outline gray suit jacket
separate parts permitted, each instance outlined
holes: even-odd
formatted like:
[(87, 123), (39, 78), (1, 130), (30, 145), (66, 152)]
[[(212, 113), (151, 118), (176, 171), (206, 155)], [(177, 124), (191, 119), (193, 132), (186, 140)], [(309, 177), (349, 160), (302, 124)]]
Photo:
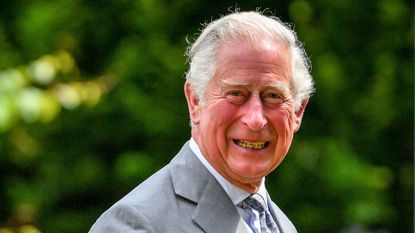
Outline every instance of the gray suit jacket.
[[(170, 233), (180, 233), (184, 232), (195, 233), (199, 232), (218, 233), (247, 233), (247, 227), (231, 200), (216, 180), (193, 153), (186, 142), (181, 150), (169, 164), (157, 172), (133, 190), (109, 209), (103, 213), (92, 227), (89, 233), (147, 232)], [(282, 233), (297, 233), (296, 229), (287, 217), (268, 197), (271, 211)]]

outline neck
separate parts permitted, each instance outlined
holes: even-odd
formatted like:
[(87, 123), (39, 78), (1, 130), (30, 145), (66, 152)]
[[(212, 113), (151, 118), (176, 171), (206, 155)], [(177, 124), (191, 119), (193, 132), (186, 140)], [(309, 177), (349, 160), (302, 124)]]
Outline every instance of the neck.
[(246, 182), (241, 182), (226, 176), (225, 174), (220, 173), (224, 178), (234, 185), (243, 190), (247, 192), (252, 194), (257, 193), (260, 188), (263, 181), (263, 178), (262, 178), (258, 180)]

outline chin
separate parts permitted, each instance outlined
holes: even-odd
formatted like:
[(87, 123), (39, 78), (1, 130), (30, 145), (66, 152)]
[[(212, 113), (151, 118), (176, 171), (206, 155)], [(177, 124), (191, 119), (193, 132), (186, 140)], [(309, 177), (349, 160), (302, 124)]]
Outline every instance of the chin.
[(260, 180), (268, 174), (270, 173), (270, 169), (268, 166), (264, 167), (260, 166), (262, 167), (253, 166), (248, 164), (247, 166), (239, 167), (234, 169), (235, 174), (248, 181), (251, 180)]

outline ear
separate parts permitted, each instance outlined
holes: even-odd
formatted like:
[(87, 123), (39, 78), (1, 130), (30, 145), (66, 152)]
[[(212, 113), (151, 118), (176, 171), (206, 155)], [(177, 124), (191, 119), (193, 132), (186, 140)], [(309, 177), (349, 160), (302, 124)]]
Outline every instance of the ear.
[(300, 108), (295, 112), (294, 127), (294, 132), (297, 132), (299, 129), (301, 125), (303, 115), (306, 107), (308, 103), (308, 99), (302, 100)]
[(196, 125), (199, 124), (200, 118), (200, 107), (201, 109), (199, 97), (196, 94), (191, 88), (190, 83), (189, 84), (187, 80), (184, 86), (184, 90), (188, 106), (188, 108), (192, 124)]

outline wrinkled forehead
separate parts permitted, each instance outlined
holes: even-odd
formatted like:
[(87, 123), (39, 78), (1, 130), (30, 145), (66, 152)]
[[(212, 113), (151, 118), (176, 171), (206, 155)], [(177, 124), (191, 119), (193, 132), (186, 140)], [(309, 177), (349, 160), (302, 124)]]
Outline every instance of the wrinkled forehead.
[(237, 82), (249, 77), (256, 77), (260, 80), (278, 81), (289, 85), (290, 90), (293, 86), (292, 80), (291, 49), (283, 43), (279, 43), (271, 40), (264, 39), (255, 43), (246, 40), (228, 41), (221, 41), (217, 50), (216, 68), (215, 77), (222, 80), (225, 79), (232, 79)]
[[(250, 69), (257, 72), (274, 73), (278, 75), (291, 76), (291, 52), (290, 48), (283, 44), (268, 40), (261, 40), (255, 43), (245, 40), (240, 40), (236, 41), (221, 41), (218, 47), (216, 57), (216, 74), (227, 71), (228, 69), (232, 68), (233, 72), (242, 73)], [(242, 69), (239, 72), (238, 69)]]
[(231, 60), (245, 62), (260, 62), (266, 64), (266, 63), (285, 64), (291, 64), (291, 51), (290, 47), (285, 44), (281, 42), (268, 39), (262, 39), (254, 42), (247, 40), (234, 40), (228, 41), (222, 40), (218, 42), (216, 57), (218, 62), (222, 63)]

